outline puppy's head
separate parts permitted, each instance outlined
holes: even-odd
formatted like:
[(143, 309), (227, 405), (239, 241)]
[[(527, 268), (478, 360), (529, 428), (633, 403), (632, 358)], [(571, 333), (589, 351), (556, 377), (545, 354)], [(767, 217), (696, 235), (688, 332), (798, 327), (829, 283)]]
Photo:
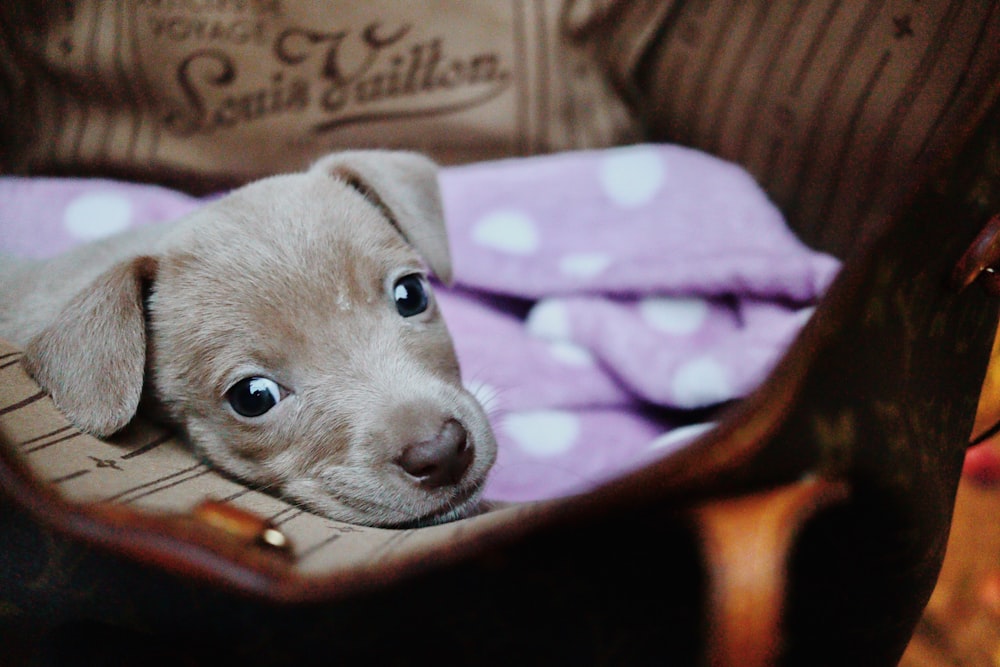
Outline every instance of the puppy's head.
[[(462, 386), (455, 354), (428, 280), (429, 271), (449, 282), (451, 270), (433, 163), (410, 153), (348, 152), (327, 157), (305, 173), (264, 179), (209, 205), (181, 223), (155, 257), (140, 258), (113, 268), (71, 304), (67, 314), (28, 345), (29, 367), (79, 425), (104, 435), (124, 426), (137, 410), (145, 367), (147, 388), (202, 455), (232, 475), (275, 490), (333, 518), (378, 525), (427, 523), (460, 516), (475, 505), (496, 449), (483, 409)], [(87, 373), (86, 368), (103, 378), (111, 400), (89, 394), (86, 401), (61, 400), (58, 375)], [(76, 361), (66, 362), (73, 346), (68, 320), (85, 314), (103, 332), (104, 353), (93, 351), (94, 332), (81, 339)]]

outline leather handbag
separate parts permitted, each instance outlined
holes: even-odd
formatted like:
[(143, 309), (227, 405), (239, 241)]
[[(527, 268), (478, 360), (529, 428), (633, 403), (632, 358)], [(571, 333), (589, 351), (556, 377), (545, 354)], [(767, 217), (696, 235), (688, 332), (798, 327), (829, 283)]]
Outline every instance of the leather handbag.
[[(218, 498), (181, 513), (117, 502), (81, 503), (63, 496), (49, 481), (63, 473), (28, 468), (23, 452), (72, 437), (115, 454), (93, 457), (95, 467), (150, 456), (167, 465), (175, 454), (173, 436), (137, 427), (124, 444), (101, 443), (76, 432), (20, 367), (17, 348), (0, 343), (0, 656), (5, 664), (200, 664), (220, 660), (260, 664), (411, 664), (435, 661), (465, 664), (892, 665), (898, 661), (933, 588), (942, 560), (959, 477), (996, 331), (999, 286), (991, 270), (1000, 264), (1000, 55), (991, 47), (1000, 33), (998, 4), (923, 3), (906, 18), (874, 2), (852, 17), (807, 3), (604, 3), (588, 13), (577, 3), (538, 3), (561, 16), (560, 35), (586, 46), (652, 138), (696, 145), (744, 164), (761, 179), (800, 237), (845, 259), (845, 266), (808, 324), (765, 383), (691, 446), (580, 496), (493, 511), (459, 523), (392, 532), (325, 522), (316, 553), (334, 554), (317, 568), (290, 546), (283, 504), (236, 504), (239, 486), (221, 479)], [(82, 153), (51, 162), (31, 142), (8, 172), (141, 174), (123, 161), (111, 167)], [(17, 80), (8, 58), (31, 54), (41, 37), (17, 41), (7, 7), (1, 11), (8, 80)], [(812, 154), (836, 157), (835, 170), (796, 161)], [(202, 164), (174, 162), (187, 178), (197, 177)], [(743, 123), (771, 128), (762, 134), (730, 132)], [(792, 39), (797, 29), (813, 36), (812, 51)], [(801, 65), (800, 74), (780, 67), (793, 54)], [(908, 134), (914, 108), (924, 132)], [(911, 76), (880, 78), (896, 65)], [(814, 82), (807, 64), (829, 75)], [(875, 53), (860, 66), (853, 53)], [(172, 483), (161, 474), (148, 488)], [(930, 47), (959, 42), (966, 50)]]

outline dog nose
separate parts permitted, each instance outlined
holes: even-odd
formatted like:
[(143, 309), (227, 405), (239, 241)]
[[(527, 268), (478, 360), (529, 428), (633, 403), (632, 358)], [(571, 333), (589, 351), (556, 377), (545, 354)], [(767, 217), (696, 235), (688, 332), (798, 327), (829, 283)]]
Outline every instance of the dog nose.
[(449, 419), (436, 436), (428, 440), (411, 444), (405, 447), (397, 462), (404, 471), (418, 480), (423, 487), (436, 488), (457, 483), (471, 464), (473, 457), (473, 449), (468, 440), (468, 435), (464, 427), (456, 420)]

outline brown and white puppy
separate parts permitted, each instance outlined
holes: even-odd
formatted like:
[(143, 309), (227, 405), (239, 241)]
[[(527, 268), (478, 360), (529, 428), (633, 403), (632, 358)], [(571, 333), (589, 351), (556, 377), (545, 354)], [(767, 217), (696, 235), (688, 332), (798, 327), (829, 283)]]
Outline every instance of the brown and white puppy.
[(373, 525), (416, 525), (458, 518), (474, 509), (497, 448), (482, 407), (461, 385), (458, 362), (426, 276), (428, 268), (444, 283), (452, 276), (434, 163), (416, 154), (384, 151), (351, 151), (327, 156), (305, 173), (276, 176), (248, 185), (174, 223), (144, 227), (41, 262), (9, 262), (0, 271), (0, 335), (24, 346), (24, 365), (77, 427), (101, 438), (124, 428), (139, 411), (159, 413), (182, 431), (196, 452), (225, 472), (299, 502), (331, 518)]

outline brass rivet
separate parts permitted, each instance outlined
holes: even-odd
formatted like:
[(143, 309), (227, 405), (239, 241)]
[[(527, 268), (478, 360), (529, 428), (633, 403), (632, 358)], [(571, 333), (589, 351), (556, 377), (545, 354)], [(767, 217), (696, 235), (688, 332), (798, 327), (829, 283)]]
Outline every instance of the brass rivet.
[(951, 284), (954, 289), (961, 291), (983, 276), (983, 286), (990, 292), (1000, 295), (1000, 279), (996, 270), (1000, 264), (1000, 213), (991, 217), (985, 224), (980, 233), (959, 260), (951, 276)]
[(259, 537), (261, 542), (276, 549), (283, 550), (289, 548), (289, 540), (282, 532), (274, 528), (266, 528), (261, 533)]

